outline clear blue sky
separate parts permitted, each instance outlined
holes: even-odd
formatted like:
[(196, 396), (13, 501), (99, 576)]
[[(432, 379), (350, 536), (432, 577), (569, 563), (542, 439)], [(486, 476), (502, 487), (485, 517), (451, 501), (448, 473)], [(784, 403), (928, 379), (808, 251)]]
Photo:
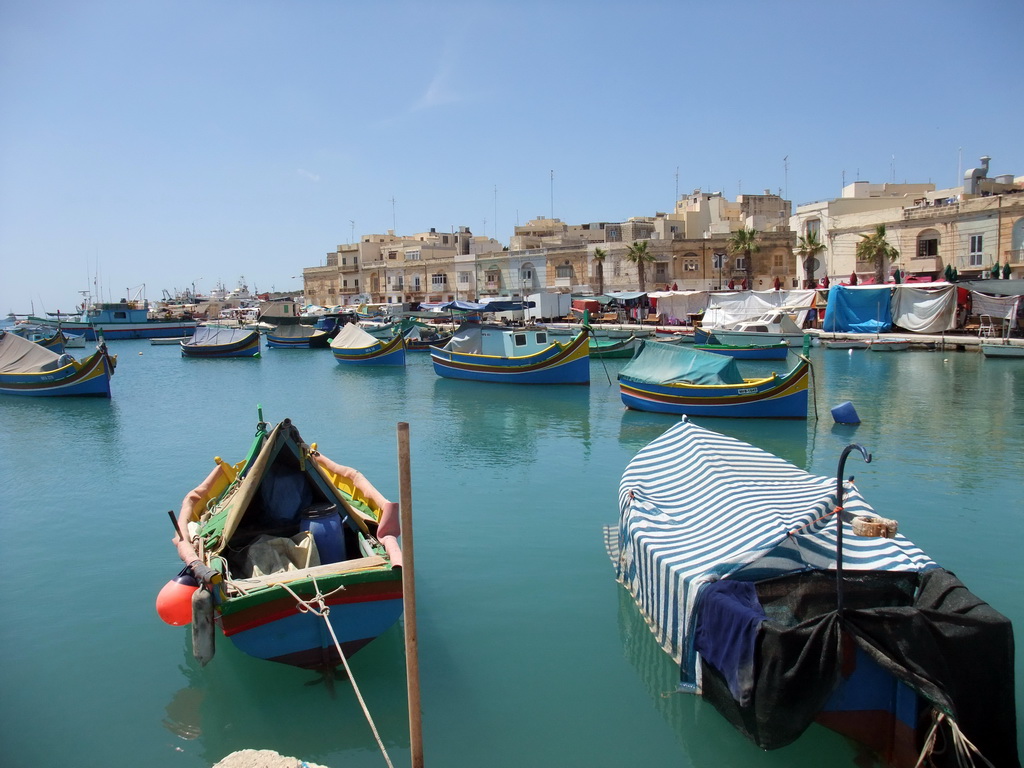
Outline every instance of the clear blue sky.
[(794, 204), (838, 196), (844, 180), (959, 183), (958, 172), (991, 155), (991, 174), (1024, 175), (1023, 3), (1019, 0), (840, 2), (505, 2), (346, 2), (342, 0), (0, 0), (0, 313), (70, 309), (98, 273), (104, 298), (118, 298), (144, 284), (149, 299), (192, 283), (207, 291), (220, 280), (231, 289), (243, 275), (251, 288), (289, 290), (301, 287), (300, 272), (352, 237), (395, 229), (401, 234), (466, 226), (507, 243), (515, 225), (551, 213), (569, 223), (616, 221), (672, 209), (676, 194), (699, 188), (727, 195), (782, 191)]

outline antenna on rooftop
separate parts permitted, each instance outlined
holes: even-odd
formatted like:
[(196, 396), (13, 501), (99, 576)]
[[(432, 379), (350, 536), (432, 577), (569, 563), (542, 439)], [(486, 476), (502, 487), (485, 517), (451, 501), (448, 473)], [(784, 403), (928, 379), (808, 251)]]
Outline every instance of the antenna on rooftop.
[(551, 219), (554, 220), (553, 209), (553, 184), (554, 172), (552, 169), (550, 172), (550, 192), (551, 204), (550, 202), (551, 208)]
[(393, 232), (397, 232), (396, 220), (395, 209), (395, 205), (396, 201), (393, 195), (390, 201), (392, 205), (393, 213)]
[(784, 197), (788, 200), (788, 155), (783, 158), (784, 170)]

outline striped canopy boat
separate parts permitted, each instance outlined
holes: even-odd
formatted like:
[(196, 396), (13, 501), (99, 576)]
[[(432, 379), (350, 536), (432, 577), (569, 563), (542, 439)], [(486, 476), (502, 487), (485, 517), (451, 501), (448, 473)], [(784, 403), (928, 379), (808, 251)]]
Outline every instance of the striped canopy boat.
[[(879, 518), (851, 481), (840, 480), (847, 453), (861, 446), (849, 446), (841, 456), (837, 478), (815, 476), (753, 446), (695, 425), (685, 419), (641, 450), (628, 464), (619, 487), (619, 525), (604, 532), (617, 577), (635, 600), (661, 647), (680, 665), (682, 690), (703, 694), (738, 728), (762, 748), (777, 748), (793, 741), (815, 720), (867, 744), (893, 766), (913, 766), (924, 753), (935, 765), (948, 765), (965, 737), (994, 765), (1017, 765), (1012, 625), (896, 531), (894, 521)], [(928, 755), (932, 725), (940, 731), (938, 743), (948, 745), (945, 753)]]
[(0, 331), (0, 393), (33, 396), (84, 396), (111, 397), (110, 381), (116, 365), (116, 356), (109, 355), (105, 344), (100, 342), (95, 353), (80, 362), (66, 354), (59, 354), (36, 343), (13, 333)]
[(338, 364), (346, 366), (404, 366), (406, 362), (406, 351), (402, 334), (386, 339), (378, 339), (357, 325), (349, 323), (343, 326), (329, 345)]
[(260, 358), (260, 331), (237, 328), (228, 328), (217, 326), (199, 326), (193, 336), (180, 343), (182, 356), (194, 358)]
[(178, 555), (203, 586), (192, 598), (193, 652), (204, 665), (214, 654), (213, 628), (216, 623), (239, 650), (258, 658), (310, 669), (334, 667), (396, 623), (403, 610), (398, 504), (388, 501), (358, 470), (335, 463), (304, 442), (288, 418), (270, 430), (261, 413), (254, 441), (245, 459), (234, 465), (215, 458), (216, 466), (203, 482), (184, 497), (176, 523), (184, 537), (177, 540)]
[(514, 328), (469, 323), (460, 327), (445, 347), (430, 349), (435, 373), (442, 377), (496, 383), (529, 384), (590, 384), (590, 369), (588, 334), (582, 331), (565, 343), (550, 340), (547, 330), (534, 328)]
[(633, 359), (622, 368), (618, 375), (621, 400), (630, 409), (660, 413), (747, 418), (807, 418), (809, 362), (806, 356), (794, 355), (796, 362), (788, 372), (755, 378), (744, 378), (733, 358), (699, 350), (692, 346), (645, 341)]

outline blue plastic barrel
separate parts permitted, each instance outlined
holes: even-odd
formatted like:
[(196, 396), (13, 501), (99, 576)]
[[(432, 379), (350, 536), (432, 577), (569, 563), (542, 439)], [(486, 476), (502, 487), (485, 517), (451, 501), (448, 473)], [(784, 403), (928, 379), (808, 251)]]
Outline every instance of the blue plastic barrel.
[(339, 562), (345, 559), (343, 531), (342, 522), (335, 504), (325, 502), (311, 505), (302, 511), (301, 530), (310, 532), (313, 536), (321, 564), (326, 564)]
[(846, 401), (832, 408), (831, 412), (835, 422), (841, 424), (859, 424), (861, 421), (854, 407), (850, 401)]

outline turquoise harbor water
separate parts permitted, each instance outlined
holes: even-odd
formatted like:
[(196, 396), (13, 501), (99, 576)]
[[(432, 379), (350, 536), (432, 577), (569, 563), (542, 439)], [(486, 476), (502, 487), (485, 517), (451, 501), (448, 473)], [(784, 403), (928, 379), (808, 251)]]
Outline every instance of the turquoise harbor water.
[[(249, 445), (260, 403), (269, 422), (292, 418), (304, 438), (341, 463), (357, 466), (390, 498), (398, 499), (396, 424), (410, 423), (425, 760), (430, 766), (821, 766), (863, 766), (853, 745), (816, 726), (792, 746), (769, 754), (749, 745), (709, 704), (688, 695), (671, 695), (677, 675), (614, 577), (602, 541), (602, 525), (616, 522), (618, 478), (630, 456), (674, 422), (674, 417), (623, 411), (614, 382), (622, 361), (593, 361), (591, 387), (509, 387), (436, 378), (426, 354), (414, 354), (405, 370), (342, 370), (326, 350), (264, 350), (261, 360), (184, 360), (175, 347), (127, 341), (110, 344), (119, 361), (111, 401), (0, 397), (0, 538), (4, 578), (0, 599), (0, 747), (5, 765), (207, 767), (236, 749), (265, 747), (337, 768), (385, 765), (348, 683), (246, 657), (218, 636), (217, 655), (205, 669), (192, 660), (187, 629), (164, 626), (154, 611), (154, 596), (178, 569), (167, 512), (208, 473), (215, 455), (237, 462)], [(859, 441), (875, 455), (869, 466), (852, 456), (846, 467), (879, 513), (899, 520), (901, 531), (1022, 628), (1024, 607), (1018, 566), (1024, 521), (1021, 486), (1024, 445), (1024, 363), (965, 352), (852, 353), (812, 349), (818, 419), (796, 422), (696, 420), (780, 455), (798, 466), (832, 477), (842, 447)], [(352, 658), (354, 673), (395, 766), (410, 764), (402, 631), (397, 626)], [(852, 401), (864, 422), (857, 428), (834, 426), (829, 410), (844, 399)]]

